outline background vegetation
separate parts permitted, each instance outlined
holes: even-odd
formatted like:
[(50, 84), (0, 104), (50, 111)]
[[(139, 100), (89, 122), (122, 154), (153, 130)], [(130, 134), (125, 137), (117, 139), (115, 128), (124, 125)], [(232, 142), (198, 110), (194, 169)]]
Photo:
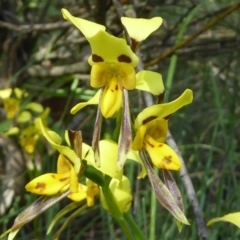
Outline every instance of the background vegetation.
[[(181, 1), (169, 0), (151, 0), (147, 1), (137, 0), (122, 0), (123, 9), (128, 16), (149, 18), (155, 16), (161, 16), (164, 20), (163, 25), (142, 44), (139, 53), (144, 67), (161, 73), (167, 89), (166, 99), (175, 99), (187, 88), (194, 90), (194, 102), (171, 117), (170, 122), (170, 130), (180, 149), (195, 189), (203, 217), (205, 221), (231, 212), (240, 211), (240, 193), (239, 189), (240, 175), (240, 144), (239, 140), (240, 130), (240, 103), (239, 99), (240, 91), (240, 34), (239, 0), (185, 0)], [(75, 27), (63, 20), (60, 10), (65, 7), (74, 15), (106, 25), (109, 32), (117, 36), (121, 33), (122, 29), (116, 9), (111, 1), (97, 0), (76, 1), (72, 0), (46, 0), (42, 1), (32, 0), (0, 0), (0, 88), (19, 87), (27, 90), (33, 100), (51, 108), (49, 127), (62, 134), (65, 129), (82, 129), (85, 142), (90, 143), (96, 110), (89, 107), (74, 117), (68, 112), (75, 103), (89, 99), (96, 91), (89, 88), (89, 76), (90, 68), (87, 62), (90, 51), (87, 41)], [(136, 181), (137, 170), (129, 163), (126, 168), (130, 178), (134, 195), (133, 210), (134, 217), (145, 233), (151, 239), (199, 239), (194, 215), (179, 173), (174, 173), (184, 199), (186, 215), (192, 226), (185, 226), (180, 235), (171, 215), (159, 205), (154, 206), (151, 196), (151, 188), (148, 180)], [(6, 181), (15, 180), (14, 188), (14, 197), (10, 199), (11, 206), (7, 208), (1, 207), (0, 232), (4, 231), (11, 226), (16, 215), (37, 198), (25, 192), (24, 185), (31, 178), (45, 172), (54, 171), (56, 155), (49, 154), (45, 146), (38, 145), (35, 156), (41, 163), (42, 169), (30, 172), (24, 168), (25, 157), (15, 154), (22, 151), (16, 140), (11, 143), (2, 143), (0, 149), (1, 199), (6, 198)], [(61, 239), (125, 239), (118, 225), (102, 209), (98, 203), (76, 219), (64, 232)], [(64, 200), (24, 227), (15, 239), (53, 239), (53, 235), (45, 236), (47, 228), (54, 216), (69, 200)], [(218, 223), (208, 228), (209, 239), (240, 239), (240, 230), (227, 223)], [(145, 98), (137, 92), (131, 100), (139, 103), (139, 109), (133, 109), (137, 112), (146, 105)], [(102, 135), (106, 137), (113, 132), (114, 121), (106, 121)], [(11, 158), (15, 163), (12, 168), (7, 167)], [(64, 220), (54, 229), (58, 230)], [(10, 151), (13, 145), (16, 151)]]

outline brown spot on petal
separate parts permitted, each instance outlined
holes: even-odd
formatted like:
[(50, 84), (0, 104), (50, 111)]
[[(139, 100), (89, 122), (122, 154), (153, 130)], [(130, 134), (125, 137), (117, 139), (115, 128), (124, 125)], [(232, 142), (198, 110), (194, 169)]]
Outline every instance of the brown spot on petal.
[(169, 115), (164, 117), (165, 120), (169, 120), (172, 114)]
[(154, 145), (148, 141), (147, 140), (147, 144), (151, 147), (154, 148)]
[(115, 88), (116, 92), (118, 89), (118, 85), (116, 85)]
[(163, 146), (163, 144), (159, 144), (158, 146), (159, 148)]
[(121, 55), (118, 57), (118, 61), (120, 62), (131, 63), (132, 62), (131, 58), (125, 55)]
[(172, 161), (172, 156), (168, 155), (170, 156), (165, 156), (163, 159), (163, 160), (166, 164), (170, 164)]
[(38, 182), (35, 188), (36, 189), (45, 189), (46, 185), (46, 184), (42, 182)]
[(102, 57), (95, 54), (92, 54), (92, 61), (95, 62), (104, 62), (103, 58)]
[(142, 124), (145, 124), (157, 118), (157, 116), (151, 116), (147, 118), (142, 121)]
[(56, 179), (56, 176), (52, 174), (51, 177), (55, 179)]
[(60, 182), (62, 182), (68, 179), (70, 177), (67, 177), (59, 179)]

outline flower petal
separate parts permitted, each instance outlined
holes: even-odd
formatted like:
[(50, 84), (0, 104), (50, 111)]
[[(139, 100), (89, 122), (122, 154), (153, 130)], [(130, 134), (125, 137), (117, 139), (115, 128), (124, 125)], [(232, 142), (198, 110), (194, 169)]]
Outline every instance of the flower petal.
[(160, 143), (156, 141), (148, 135), (145, 136), (144, 143), (145, 149), (146, 149), (152, 161), (155, 166), (161, 169), (172, 170), (179, 170), (181, 167), (181, 163), (177, 154), (167, 145), (163, 143)]
[(7, 88), (9, 89), (0, 90), (0, 97), (1, 99), (5, 99), (10, 97), (12, 93), (12, 89), (11, 88)]
[(106, 118), (110, 118), (121, 108), (122, 104), (122, 88), (118, 81), (116, 77), (114, 76), (111, 80), (104, 88), (100, 101), (100, 106), (102, 115)]
[(62, 188), (69, 183), (70, 177), (70, 172), (66, 172), (61, 174), (49, 173), (42, 175), (36, 178), (31, 181), (25, 186), (26, 190), (32, 193), (43, 195), (53, 195), (59, 193)]
[(32, 117), (32, 114), (28, 111), (24, 111), (22, 112), (18, 115), (17, 120), (18, 123), (22, 123), (30, 121)]
[(89, 39), (88, 40), (91, 46), (92, 52), (92, 54), (88, 60), (89, 64), (92, 65), (96, 64), (100, 62), (117, 63), (128, 63), (126, 64), (133, 66), (131, 67), (136, 67), (139, 61), (138, 57), (133, 53), (131, 49), (127, 44), (125, 40), (125, 39), (115, 37), (103, 31), (99, 31), (98, 33)]
[(161, 74), (151, 71), (142, 70), (136, 74), (136, 89), (137, 89), (150, 92), (151, 93), (156, 96), (157, 96), (163, 93), (164, 91), (164, 87)]
[(150, 34), (158, 29), (162, 23), (162, 21), (163, 21), (161, 17), (155, 17), (150, 19), (136, 18), (121, 17), (122, 24), (125, 26), (128, 32), (129, 36), (138, 42), (140, 42), (146, 39)]
[(74, 201), (75, 202), (79, 202), (87, 198), (87, 193), (86, 195), (87, 187), (85, 185), (81, 184), (78, 185), (78, 190), (77, 192), (73, 192), (68, 195), (67, 197)]
[(101, 94), (101, 90), (99, 90), (89, 101), (80, 103), (76, 105), (72, 108), (70, 112), (72, 113), (70, 114), (75, 114), (83, 108), (89, 105), (99, 104), (99, 99)]
[(75, 193), (78, 192), (78, 187), (79, 183), (78, 182), (78, 178), (77, 174), (74, 169), (72, 165), (70, 165), (71, 169), (70, 174), (70, 187), (69, 187), (71, 191), (71, 192)]
[(214, 218), (209, 221), (208, 220), (207, 226), (209, 226), (216, 222), (221, 221), (229, 222), (236, 225), (239, 229), (240, 227), (240, 212), (235, 212), (233, 213), (232, 213), (225, 215), (222, 217), (220, 217)]
[(26, 105), (25, 109), (27, 109), (37, 113), (42, 113), (44, 110), (43, 106), (41, 104), (34, 102), (30, 102), (30, 103)]
[(63, 156), (65, 155), (60, 154), (58, 158), (57, 165), (57, 173), (60, 174), (68, 172), (71, 170), (71, 163)]
[(99, 142), (100, 154), (100, 159), (101, 163), (100, 167), (97, 167), (95, 163), (94, 154), (91, 148), (85, 158), (87, 162), (87, 163), (93, 166), (104, 174), (106, 174), (113, 178), (115, 178), (119, 180), (121, 180), (123, 172), (123, 170), (119, 170), (117, 167), (117, 161), (118, 147), (117, 143), (114, 142), (110, 140), (102, 140)]
[(66, 9), (62, 9), (62, 14), (64, 19), (74, 24), (83, 34), (86, 38), (90, 38), (97, 34), (100, 31), (105, 31), (105, 26), (83, 19), (72, 16)]
[[(36, 125), (39, 126), (41, 131), (45, 138), (46, 138), (53, 148), (57, 150), (67, 158), (73, 165), (75, 172), (78, 174), (80, 170), (80, 166), (81, 164), (80, 159), (73, 150), (68, 147), (59, 145), (59, 138), (61, 139), (56, 133), (48, 131), (47, 132), (47, 128), (43, 125), (41, 117), (36, 120)], [(58, 138), (56, 137), (58, 136)]]
[(159, 119), (163, 119), (163, 118), (168, 116), (176, 111), (182, 107), (192, 102), (193, 96), (192, 90), (188, 89), (184, 91), (184, 92), (180, 97), (173, 101), (168, 103), (162, 104), (157, 104), (147, 108), (142, 111), (137, 117), (135, 121), (135, 128), (137, 129), (142, 125), (146, 123), (151, 121), (151, 120), (159, 118)]
[(104, 86), (107, 82), (108, 80), (107, 76), (108, 64), (107, 65), (104, 61), (103, 63), (94, 64), (92, 67), (91, 71), (90, 82), (91, 87), (95, 88), (99, 88)]
[(141, 171), (138, 175), (137, 177), (138, 179), (143, 178), (147, 175), (146, 169), (140, 157), (138, 152), (133, 150), (130, 150), (127, 156), (127, 159), (129, 159), (137, 162), (141, 164)]
[[(118, 207), (121, 213), (124, 213), (128, 211), (131, 205), (132, 199), (132, 198), (129, 179), (125, 176), (123, 176), (122, 181), (119, 182), (118, 180), (114, 179), (111, 180), (109, 187), (115, 199), (116, 204)], [(108, 212), (108, 207), (105, 199), (103, 194), (101, 192), (101, 195), (100, 195), (103, 208), (107, 210)]]

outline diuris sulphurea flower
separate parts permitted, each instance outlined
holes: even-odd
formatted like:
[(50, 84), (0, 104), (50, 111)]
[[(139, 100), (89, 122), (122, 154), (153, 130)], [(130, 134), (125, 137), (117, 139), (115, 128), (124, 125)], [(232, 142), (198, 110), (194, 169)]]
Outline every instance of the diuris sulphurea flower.
[[(149, 20), (145, 19), (140, 19), (122, 18), (122, 23), (128, 31), (134, 45), (129, 46), (125, 39), (115, 37), (106, 32), (106, 27), (83, 19), (72, 16), (66, 9), (62, 9), (63, 18), (71, 22), (79, 29), (89, 42), (91, 46), (92, 53), (88, 60), (89, 64), (92, 66), (90, 78), (90, 85), (95, 88), (101, 88), (92, 99), (86, 102), (78, 104), (72, 108), (71, 113), (74, 114), (84, 107), (91, 104), (99, 104), (99, 109), (97, 114), (93, 137), (92, 145), (94, 152), (96, 165), (100, 167), (99, 152), (99, 148), (98, 143), (100, 138), (102, 115), (106, 118), (111, 118), (122, 106), (122, 117), (120, 134), (119, 139), (119, 148), (117, 165), (120, 170), (123, 166), (128, 152), (132, 143), (130, 119), (127, 90), (139, 89), (151, 92), (155, 95), (161, 94), (163, 89), (162, 84), (161, 75), (150, 71), (142, 71), (137, 74), (135, 72), (135, 68), (138, 64), (139, 60), (135, 53), (136, 48), (140, 42), (146, 38), (161, 25), (162, 19), (158, 17)], [(124, 132), (124, 139), (123, 136), (123, 130)]]
[(147, 151), (153, 163), (156, 167), (168, 170), (179, 170), (181, 167), (181, 163), (177, 155), (168, 145), (164, 144), (167, 134), (168, 128), (168, 124), (167, 117), (182, 107), (192, 102), (193, 96), (191, 90), (187, 89), (180, 97), (173, 101), (168, 103), (162, 104), (157, 104), (149, 107), (143, 110), (137, 117), (135, 121), (135, 127), (137, 131), (133, 142), (132, 147), (135, 151), (145, 148)]

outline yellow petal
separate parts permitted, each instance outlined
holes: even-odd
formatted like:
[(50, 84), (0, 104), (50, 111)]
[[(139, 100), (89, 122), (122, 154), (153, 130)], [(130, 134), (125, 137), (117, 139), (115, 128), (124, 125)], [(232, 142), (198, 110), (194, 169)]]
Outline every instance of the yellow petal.
[(8, 236), (8, 240), (13, 240), (20, 229), (19, 227), (18, 229), (16, 229), (10, 232)]
[(141, 163), (141, 171), (138, 175), (137, 177), (138, 179), (140, 178), (144, 178), (147, 174), (146, 169), (143, 163), (141, 158), (140, 157), (138, 152), (133, 150), (131, 150), (128, 152), (127, 159), (128, 159), (138, 162), (140, 165)]
[(8, 130), (8, 131), (3, 133), (4, 136), (9, 136), (14, 135), (19, 133), (19, 128), (18, 127), (14, 127)]
[(37, 143), (39, 136), (37, 132), (37, 127), (36, 129), (35, 125), (31, 125), (27, 127), (21, 132), (20, 139), (20, 143), (23, 148), (24, 148), (27, 153), (32, 154), (34, 153), (35, 147)]
[(0, 90), (0, 98), (5, 99), (10, 97), (12, 93), (12, 89), (11, 88), (7, 88), (9, 89)]
[(101, 193), (100, 192), (99, 188), (97, 184), (88, 179), (86, 179), (87, 193), (87, 204), (89, 207), (94, 205), (95, 203), (95, 196), (97, 196)]
[(136, 89), (137, 89), (150, 92), (151, 93), (156, 96), (164, 92), (164, 87), (162, 79), (162, 76), (158, 73), (151, 71), (147, 71), (143, 70), (139, 72), (138, 72), (136, 76), (137, 81), (136, 84)]
[(14, 92), (15, 96), (19, 99), (23, 99), (21, 98), (26, 97), (28, 96), (28, 93), (24, 90), (22, 90), (18, 88), (14, 88)]
[(125, 26), (128, 32), (129, 36), (138, 42), (140, 42), (146, 39), (150, 34), (158, 29), (162, 23), (162, 21), (163, 21), (161, 17), (155, 17), (150, 19), (136, 18), (121, 17), (122, 24)]
[(157, 104), (150, 107), (144, 109), (137, 117), (135, 121), (135, 128), (137, 129), (142, 125), (154, 119), (158, 119), (156, 118), (162, 119), (170, 115), (175, 112), (182, 107), (192, 102), (193, 98), (193, 94), (191, 90), (189, 89), (188, 89), (184, 91), (184, 92), (180, 97), (173, 101), (168, 103), (162, 104)]
[(143, 144), (145, 135), (146, 133), (147, 127), (146, 123), (145, 125), (139, 126), (141, 127), (137, 130), (136, 135), (133, 141), (132, 145), (132, 149), (136, 151), (137, 151), (143, 148)]
[(168, 121), (164, 119), (157, 119), (150, 121), (151, 122), (145, 124), (147, 128), (147, 134), (151, 136), (154, 139), (159, 142), (165, 142), (168, 130)]
[(103, 63), (94, 64), (92, 67), (91, 71), (90, 84), (93, 88), (98, 88), (102, 87), (106, 84), (108, 80), (108, 76), (107, 72), (108, 68), (108, 63), (107, 65), (104, 61)]
[(70, 188), (71, 192), (75, 193), (78, 192), (78, 183), (79, 185), (78, 181), (78, 177), (73, 167), (71, 166), (73, 165), (70, 165), (71, 169), (70, 174)]
[(163, 143), (156, 142), (155, 140), (148, 135), (146, 135), (144, 141), (144, 145), (154, 165), (159, 168), (169, 170), (179, 170), (181, 167), (181, 163), (178, 156), (177, 155), (169, 146)]
[(89, 101), (80, 103), (76, 105), (72, 108), (70, 112), (72, 113), (70, 114), (75, 114), (83, 108), (89, 105), (99, 104), (99, 99), (101, 94), (101, 90), (99, 90)]
[(124, 88), (128, 90), (132, 90), (136, 88), (136, 76), (135, 69), (131, 66), (125, 63), (122, 63), (121, 66), (122, 72), (120, 76), (118, 76), (118, 81), (123, 84), (122, 85)]
[(90, 65), (97, 64), (101, 62), (116, 63), (128, 63), (126, 64), (133, 66), (131, 67), (136, 67), (139, 61), (138, 57), (133, 53), (130, 47), (129, 47), (124, 39), (115, 37), (103, 31), (100, 31), (95, 35), (89, 39), (88, 39), (91, 46), (92, 52), (92, 54), (88, 61)]
[(69, 161), (61, 154), (60, 154), (58, 158), (57, 165), (57, 173), (60, 174), (68, 172), (71, 170), (71, 165)]
[(74, 192), (68, 195), (67, 197), (76, 202), (79, 202), (87, 198), (87, 193), (86, 195), (87, 187), (85, 185), (81, 184), (79, 184), (78, 187), (78, 191), (76, 192)]
[(122, 104), (122, 91), (121, 86), (118, 82), (116, 78), (117, 77), (113, 77), (110, 82), (106, 85), (103, 91), (100, 101), (100, 107), (102, 115), (106, 118), (110, 118), (121, 108)]
[(61, 174), (49, 173), (42, 175), (36, 178), (31, 181), (25, 186), (26, 190), (32, 193), (43, 195), (53, 195), (58, 193), (63, 187), (69, 183), (70, 177), (70, 172), (68, 172)]
[(34, 112), (39, 113), (43, 112), (44, 109), (42, 105), (38, 103), (32, 102), (30, 102), (30, 103), (26, 105), (25, 109), (28, 109), (33, 111)]
[(83, 19), (72, 16), (66, 9), (62, 9), (62, 14), (64, 19), (74, 24), (82, 33), (86, 38), (90, 38), (97, 34), (100, 31), (105, 31), (105, 26)]
[(17, 118), (17, 122), (19, 123), (22, 123), (30, 121), (32, 117), (31, 113), (28, 111), (25, 111), (21, 112)]
[(7, 98), (3, 100), (4, 109), (6, 110), (7, 114), (7, 119), (11, 119), (15, 117), (14, 116), (18, 113), (20, 109), (19, 104), (20, 106), (20, 101), (16, 99), (12, 98)]
[(209, 226), (216, 222), (221, 221), (229, 222), (235, 224), (239, 229), (240, 227), (240, 212), (236, 212), (234, 213), (228, 214), (222, 217), (214, 218), (210, 220), (207, 224), (207, 226)]
[(59, 138), (61, 139), (56, 133), (47, 131), (47, 128), (43, 125), (42, 120), (43, 119), (39, 118), (35, 121), (37, 126), (39, 126), (41, 131), (45, 138), (46, 138), (53, 148), (57, 150), (67, 158), (72, 164), (76, 173), (78, 174), (80, 170), (80, 167), (81, 163), (79, 158), (73, 150), (68, 147), (59, 145)]
[[(128, 211), (131, 206), (132, 198), (130, 186), (130, 183), (127, 177), (123, 176), (122, 181), (119, 182), (118, 180), (114, 179), (111, 180), (109, 187), (115, 199), (116, 204), (121, 212), (124, 213)], [(103, 194), (101, 193), (100, 197), (102, 204), (103, 208), (107, 210), (108, 212), (108, 207), (105, 199)]]
[(99, 142), (100, 154), (100, 158), (101, 166), (97, 167), (95, 164), (94, 154), (92, 149), (89, 149), (89, 151), (85, 159), (87, 163), (93, 166), (104, 174), (106, 174), (113, 178), (115, 178), (121, 181), (123, 170), (119, 170), (117, 167), (117, 163), (118, 147), (117, 143), (114, 142), (109, 140), (102, 140)]

